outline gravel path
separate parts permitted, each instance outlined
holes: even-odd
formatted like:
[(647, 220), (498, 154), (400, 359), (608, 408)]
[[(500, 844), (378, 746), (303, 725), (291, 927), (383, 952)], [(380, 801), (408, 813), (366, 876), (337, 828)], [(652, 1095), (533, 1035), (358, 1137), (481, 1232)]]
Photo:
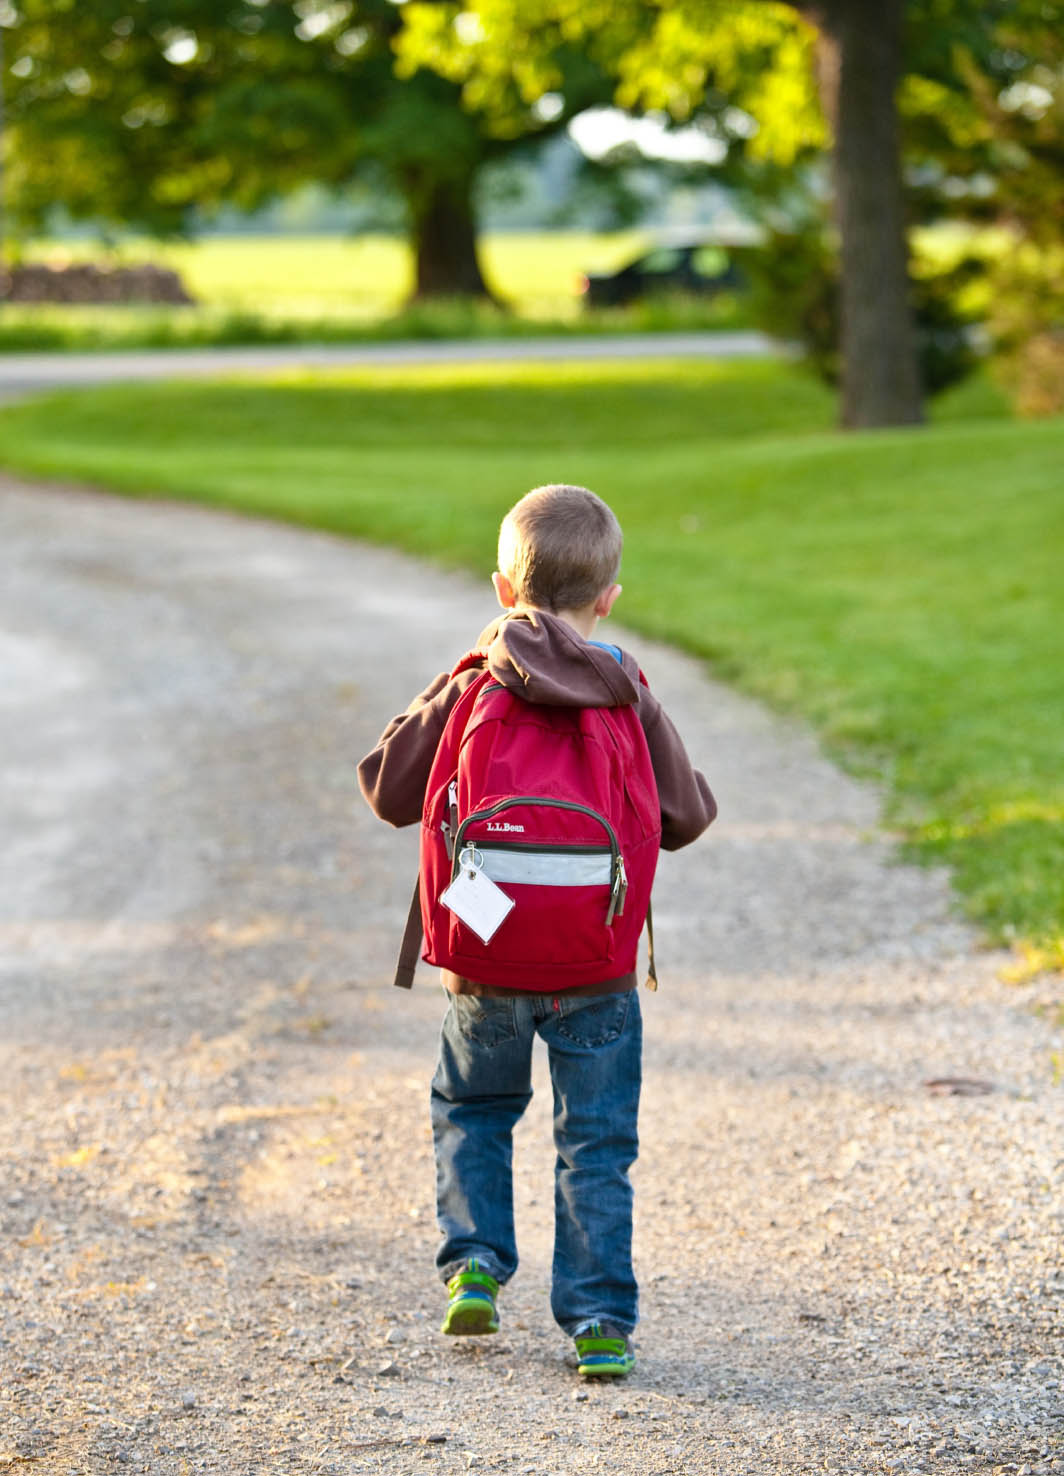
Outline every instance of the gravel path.
[(52, 1473), (529, 1473), (932, 1473), (1064, 1471), (1061, 1012), (1049, 983), (1009, 988), (952, 913), (944, 877), (899, 865), (876, 832), (877, 795), (827, 764), (807, 737), (707, 679), (691, 661), (631, 640), (721, 799), (722, 819), (702, 844), (662, 862), (657, 905), (662, 992), (645, 998), (647, 1076), (635, 1250), (645, 1298), (636, 1374), (616, 1387), (580, 1387), (547, 1309), (551, 1203), (548, 1099), (541, 1089), (519, 1131), (517, 1200), (522, 1266), (503, 1298), (503, 1333), (486, 1341), (439, 1338), (427, 1091), (442, 1000), (427, 968), (410, 998), (387, 985), (414, 869), (414, 837), (380, 827), (360, 805), (352, 765), (423, 678), (461, 652), (491, 612), (490, 589), (338, 540), (193, 509), (0, 483), (0, 1228), (0, 1468)]

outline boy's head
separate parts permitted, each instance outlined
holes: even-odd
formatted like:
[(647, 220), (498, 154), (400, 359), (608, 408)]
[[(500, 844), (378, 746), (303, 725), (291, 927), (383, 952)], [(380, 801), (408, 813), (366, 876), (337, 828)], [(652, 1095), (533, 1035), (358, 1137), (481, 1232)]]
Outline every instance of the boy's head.
[(503, 606), (523, 605), (558, 613), (592, 612), (604, 616), (620, 591), (616, 581), (620, 566), (623, 539), (620, 525), (609, 506), (586, 488), (559, 483), (536, 488), (518, 501), (501, 523), (498, 550), (498, 573), (493, 580)]

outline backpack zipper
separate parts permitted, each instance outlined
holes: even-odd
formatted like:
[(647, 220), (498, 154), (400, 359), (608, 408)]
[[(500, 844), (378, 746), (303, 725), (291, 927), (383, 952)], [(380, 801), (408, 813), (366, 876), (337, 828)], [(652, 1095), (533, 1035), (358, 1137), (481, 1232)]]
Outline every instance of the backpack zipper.
[[(452, 876), (457, 876), (458, 866), (466, 831), (475, 822), (490, 820), (507, 808), (517, 805), (561, 809), (589, 816), (600, 824), (608, 836), (611, 858), (611, 883), (610, 900), (606, 921), (608, 927), (616, 916), (622, 915), (627, 889), (627, 876), (615, 831), (607, 819), (593, 808), (573, 802), (554, 800), (538, 796), (516, 796), (498, 802), (494, 805), (471, 814), (457, 827), (453, 837)], [(551, 846), (540, 847), (530, 843), (504, 843), (497, 843), (498, 848), (527, 849), (557, 849)], [(600, 849), (581, 847), (572, 849), (582, 851)]]
[[(562, 843), (510, 841), (492, 838), (482, 842), (471, 843), (478, 850), (501, 850), (528, 853), (556, 853)], [(606, 846), (564, 844), (566, 854), (583, 855), (604, 855), (611, 850)]]
[(453, 779), (448, 786), (447, 800), (448, 804), (448, 818), (441, 821), (441, 827), (448, 859), (453, 860), (455, 853), (455, 837), (458, 827), (458, 812), (457, 779)]

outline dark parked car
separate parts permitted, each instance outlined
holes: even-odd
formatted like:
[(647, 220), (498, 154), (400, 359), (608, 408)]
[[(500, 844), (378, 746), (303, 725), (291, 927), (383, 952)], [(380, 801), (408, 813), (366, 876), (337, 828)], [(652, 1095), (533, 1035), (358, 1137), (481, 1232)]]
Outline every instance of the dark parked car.
[(745, 278), (731, 251), (719, 244), (702, 241), (691, 241), (680, 244), (662, 244), (652, 248), (625, 266), (612, 273), (589, 273), (581, 279), (581, 294), (585, 305), (593, 307), (623, 305), (645, 296), (661, 292), (674, 292), (708, 296), (724, 291), (740, 289), (746, 285)]

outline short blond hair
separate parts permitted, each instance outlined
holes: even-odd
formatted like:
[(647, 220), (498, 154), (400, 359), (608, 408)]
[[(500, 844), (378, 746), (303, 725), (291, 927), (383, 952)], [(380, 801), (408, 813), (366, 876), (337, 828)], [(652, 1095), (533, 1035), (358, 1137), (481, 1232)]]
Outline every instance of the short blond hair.
[(509, 580), (518, 603), (554, 612), (587, 608), (616, 580), (620, 567), (623, 537), (617, 518), (605, 502), (583, 486), (552, 484), (531, 490), (512, 507), (501, 524), (498, 548), (498, 570)]

